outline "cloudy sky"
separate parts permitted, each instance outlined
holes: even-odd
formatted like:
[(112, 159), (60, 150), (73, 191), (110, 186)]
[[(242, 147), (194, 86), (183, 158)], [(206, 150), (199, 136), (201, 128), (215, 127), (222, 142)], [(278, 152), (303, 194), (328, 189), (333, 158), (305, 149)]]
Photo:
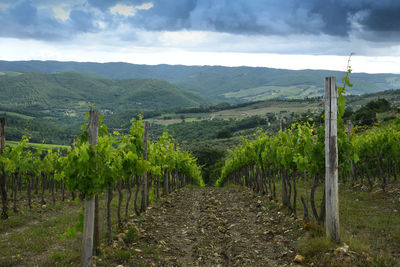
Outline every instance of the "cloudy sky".
[(324, 69), (345, 70), (348, 56), (353, 51), (356, 55), (352, 61), (353, 71), (374, 73), (383, 72), (400, 73), (400, 0), (120, 0), (0, 0), (0, 60), (49, 60), (74, 61), (113, 62), (119, 61), (142, 64), (158, 64), (162, 63), (191, 65), (262, 66), (295, 69)]

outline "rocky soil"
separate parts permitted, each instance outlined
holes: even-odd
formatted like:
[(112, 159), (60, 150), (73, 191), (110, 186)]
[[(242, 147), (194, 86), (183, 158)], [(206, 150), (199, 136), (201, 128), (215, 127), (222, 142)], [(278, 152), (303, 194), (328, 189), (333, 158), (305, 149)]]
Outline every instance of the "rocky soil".
[[(150, 208), (141, 218), (132, 220), (127, 225), (109, 246), (102, 248), (102, 258), (96, 258), (95, 265), (99, 266), (111, 263), (117, 263), (123, 266), (284, 266), (295, 265), (294, 259), (296, 255), (294, 248), (294, 243), (303, 232), (294, 219), (284, 214), (274, 203), (269, 201), (264, 197), (254, 195), (251, 190), (244, 188), (185, 188), (175, 192)], [(136, 233), (133, 239), (132, 232)]]

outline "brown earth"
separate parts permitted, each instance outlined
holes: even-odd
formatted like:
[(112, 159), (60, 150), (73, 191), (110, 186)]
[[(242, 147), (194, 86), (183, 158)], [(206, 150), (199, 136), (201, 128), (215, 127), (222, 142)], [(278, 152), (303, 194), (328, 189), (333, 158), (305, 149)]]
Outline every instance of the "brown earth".
[[(97, 266), (113, 264), (117, 263), (126, 266), (283, 266), (294, 265), (295, 252), (294, 243), (303, 232), (294, 219), (286, 215), (272, 202), (267, 201), (265, 197), (255, 195), (248, 188), (185, 188), (177, 191), (153, 206), (142, 217), (127, 224), (127, 228), (118, 235), (112, 244), (102, 248), (102, 255), (94, 261)], [(128, 228), (136, 227), (137, 233), (136, 239), (127, 241)]]
[[(132, 209), (130, 218), (122, 230), (116, 226), (116, 198), (113, 203), (112, 216), (114, 239), (108, 244), (104, 239), (99, 256), (94, 258), (95, 266), (280, 266), (297, 265), (294, 261), (296, 254), (300, 254), (297, 258), (303, 265), (312, 266), (398, 266), (398, 229), (396, 224), (389, 224), (389, 220), (378, 220), (386, 226), (372, 232), (377, 241), (372, 242), (368, 239), (359, 242), (357, 234), (348, 244), (329, 245), (324, 242), (320, 227), (314, 227), (288, 215), (287, 210), (279, 207), (275, 202), (268, 200), (266, 196), (258, 196), (248, 189), (241, 187), (215, 188), (188, 188), (178, 190), (159, 201), (153, 201), (147, 212), (136, 218)], [(63, 239), (59, 237), (71, 226), (75, 225), (81, 204), (68, 201), (61, 203), (57, 194), (56, 206), (52, 205), (49, 195), (46, 206), (41, 206), (38, 195), (33, 200), (34, 206), (32, 210), (26, 209), (26, 200), (23, 196), (19, 203), (20, 210), (19, 214), (12, 214), (8, 220), (0, 222), (0, 266), (79, 266), (81, 237)], [(386, 193), (373, 191), (373, 197), (358, 192), (342, 189), (343, 205), (342, 221), (351, 223), (346, 229), (347, 236), (365, 227), (365, 220), (376, 221), (371, 215), (377, 213), (377, 209), (385, 211), (378, 216), (388, 213), (394, 221), (397, 215), (399, 195), (398, 186), (387, 186)], [(350, 220), (347, 209), (353, 214), (355, 209), (360, 209), (362, 213), (357, 213), (357, 220)], [(302, 240), (296, 246), (301, 251), (295, 252), (294, 244), (300, 236)], [(375, 224), (368, 225), (364, 232), (370, 231)], [(363, 244), (371, 244), (371, 249), (364, 249)], [(386, 229), (381, 234), (380, 229)]]

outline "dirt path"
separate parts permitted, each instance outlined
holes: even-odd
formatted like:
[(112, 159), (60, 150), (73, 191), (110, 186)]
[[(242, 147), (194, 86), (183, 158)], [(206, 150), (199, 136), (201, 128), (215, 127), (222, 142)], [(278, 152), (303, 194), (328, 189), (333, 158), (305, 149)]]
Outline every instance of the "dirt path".
[(295, 256), (293, 243), (302, 232), (292, 219), (281, 213), (277, 207), (263, 198), (255, 195), (247, 188), (185, 188), (172, 194), (161, 203), (153, 207), (138, 221), (133, 224), (138, 229), (139, 237), (137, 241), (125, 244), (113, 244), (114, 255), (120, 255), (117, 250), (124, 251), (129, 250), (134, 251), (128, 260), (108, 257), (108, 261), (128, 266), (135, 264), (135, 266), (192, 266), (283, 266), (292, 264)]

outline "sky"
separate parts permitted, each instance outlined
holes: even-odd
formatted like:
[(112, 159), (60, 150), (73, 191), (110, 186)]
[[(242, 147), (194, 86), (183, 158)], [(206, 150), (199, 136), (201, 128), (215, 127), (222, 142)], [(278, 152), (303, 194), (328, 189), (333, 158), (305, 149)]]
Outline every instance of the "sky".
[(354, 72), (383, 73), (400, 73), (400, 0), (394, 0), (130, 0), (72, 0), (68, 1), (50, 0), (0, 0), (0, 60), (49, 60), (91, 62), (126, 62), (138, 64), (152, 64), (214, 65), (235, 66), (258, 66), (293, 69), (318, 69), (345, 70), (349, 53), (355, 53), (350, 64)]

